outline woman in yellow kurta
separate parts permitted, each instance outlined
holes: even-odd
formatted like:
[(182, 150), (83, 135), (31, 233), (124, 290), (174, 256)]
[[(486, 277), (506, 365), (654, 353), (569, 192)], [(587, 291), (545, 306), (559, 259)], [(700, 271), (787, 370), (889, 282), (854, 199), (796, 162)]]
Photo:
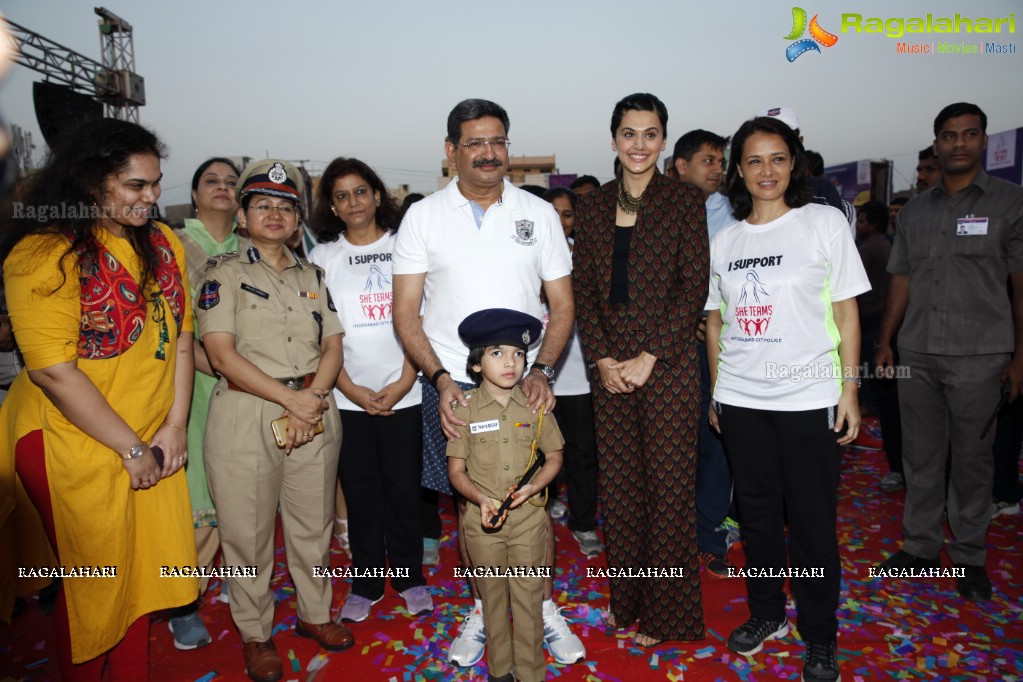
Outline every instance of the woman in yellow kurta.
[[(86, 123), (55, 148), (46, 167), (35, 176), (4, 235), (4, 273), (10, 318), (26, 364), (0, 411), (0, 541), (19, 530), (6, 527), (25, 510), (14, 510), (19, 482), (38, 511), (59, 566), (66, 573), (55, 614), (59, 666), (63, 680), (99, 680), (105, 665), (111, 679), (147, 679), (148, 613), (196, 599), (197, 579), (161, 577), (161, 568), (194, 565), (196, 556), (187, 485), (181, 469), (187, 456), (185, 436), (193, 371), (191, 340), (193, 323), (182, 245), (167, 227), (153, 222), (149, 215), (160, 193), (162, 145), (152, 133), (132, 123), (106, 119)], [(23, 533), (14, 554), (28, 550)], [(164, 457), (158, 464), (157, 445)]]

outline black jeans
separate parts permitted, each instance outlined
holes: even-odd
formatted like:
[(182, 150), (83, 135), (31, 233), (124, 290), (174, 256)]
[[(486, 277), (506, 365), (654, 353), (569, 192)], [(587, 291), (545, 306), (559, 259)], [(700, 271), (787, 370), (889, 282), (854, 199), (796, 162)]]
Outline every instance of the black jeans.
[[(398, 592), (425, 584), (422, 568), (423, 552), (420, 515), (420, 491), (422, 439), (420, 406), (399, 409), (392, 416), (371, 416), (362, 411), (340, 410), (343, 432), (339, 463), (339, 472), (348, 510), (349, 536), (353, 567), (363, 569), (408, 568), (408, 578), (391, 578), (391, 585)], [(353, 577), (352, 593), (374, 601), (384, 594), (385, 577)]]
[[(863, 386), (877, 412), (883, 438), (885, 452), (890, 472), (904, 474), (902, 459), (902, 428), (898, 400), (898, 379), (875, 377), (874, 357), (877, 346), (877, 338), (880, 332), (881, 315), (879, 314), (863, 316), (860, 319), (862, 338), (861, 347), (861, 363), (866, 363), (872, 374), (864, 379)], [(899, 357), (893, 341), (894, 364), (899, 365)]]
[(423, 539), (439, 540), (442, 533), (442, 522), (440, 516), (439, 506), (440, 502), (439, 497), (440, 493), (425, 487), (421, 487), (420, 492), (421, 497), (420, 506), (421, 532)]
[[(836, 525), (838, 487), (841, 469), (840, 453), (833, 427), (834, 408), (787, 412), (719, 405), (719, 423), (732, 474), (736, 501), (742, 523), (742, 535), (746, 556), (746, 569), (783, 571), (787, 568), (823, 571), (822, 577), (794, 577), (789, 580), (798, 610), (797, 626), (804, 641), (826, 641), (837, 635), (837, 610), (841, 576)], [(755, 617), (776, 620), (785, 618), (784, 577), (746, 577), (750, 612)], [(789, 548), (786, 552), (786, 512), (788, 521)]]
[(592, 394), (587, 394), (572, 396), (557, 396), (554, 414), (565, 441), (564, 458), (564, 471), (568, 493), (569, 518), (568, 527), (573, 531), (586, 532), (596, 530), (598, 463), (597, 459)]

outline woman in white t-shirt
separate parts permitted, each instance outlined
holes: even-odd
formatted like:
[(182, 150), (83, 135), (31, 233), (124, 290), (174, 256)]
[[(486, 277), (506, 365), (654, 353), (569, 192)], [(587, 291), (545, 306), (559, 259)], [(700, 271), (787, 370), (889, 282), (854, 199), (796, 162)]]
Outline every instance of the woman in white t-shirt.
[[(708, 299), (707, 342), (714, 406), (709, 420), (720, 432), (731, 467), (746, 556), (745, 573), (751, 617), (728, 637), (727, 648), (746, 656), (761, 651), (764, 641), (788, 635), (783, 584), (788, 576), (798, 609), (798, 630), (806, 645), (803, 680), (838, 680), (836, 645), (840, 566), (836, 530), (837, 492), (840, 474), (840, 446), (852, 442), (859, 430), (858, 386), (859, 326), (855, 297), (870, 287), (842, 212), (811, 202), (806, 156), (798, 136), (784, 123), (768, 116), (745, 122), (732, 138), (732, 152), (726, 182), (737, 222), (721, 230), (711, 242), (710, 294)], [(786, 549), (786, 520), (790, 539)]]
[[(346, 333), (343, 338), (344, 362), (335, 391), (344, 433), (340, 454), (339, 473), (348, 511), (348, 530), (353, 567), (362, 570), (392, 568), (391, 585), (404, 599), (409, 612), (418, 615), (432, 610), (432, 600), (422, 572), (423, 549), (420, 532), (421, 422), (421, 394), (414, 370), (392, 327), (391, 254), (399, 222), (397, 206), (376, 173), (360, 160), (339, 158), (329, 163), (320, 181), (312, 222), (320, 244), (309, 254), (309, 260), (325, 269), (327, 286)], [(355, 577), (339, 619), (356, 622), (368, 617), (371, 605), (383, 598), (386, 577)]]
[[(580, 551), (588, 558), (598, 556), (603, 548), (597, 533), (597, 504), (598, 464), (592, 394), (589, 374), (577, 328), (573, 327), (572, 333), (556, 367), (556, 378), (553, 388), (557, 401), (554, 413), (565, 439), (564, 478), (567, 485), (569, 508), (568, 526), (580, 547)], [(570, 249), (574, 247), (573, 234), (577, 196), (565, 186), (548, 189), (542, 197), (553, 205), (558, 214)], [(552, 507), (552, 516), (559, 519), (565, 512), (563, 504), (561, 514), (556, 514), (553, 509), (561, 500), (556, 500)], [(545, 302), (545, 330), (548, 315)]]

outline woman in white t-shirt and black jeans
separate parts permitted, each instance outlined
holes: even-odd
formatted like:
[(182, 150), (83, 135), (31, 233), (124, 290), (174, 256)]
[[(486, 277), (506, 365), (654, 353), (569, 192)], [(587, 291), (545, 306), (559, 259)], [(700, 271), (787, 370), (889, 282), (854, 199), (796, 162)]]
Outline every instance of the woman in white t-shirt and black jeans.
[[(858, 386), (859, 330), (856, 296), (870, 288), (844, 215), (836, 209), (809, 202), (808, 167), (801, 141), (786, 124), (773, 118), (756, 118), (743, 124), (734, 136), (726, 184), (737, 222), (721, 230), (712, 241), (707, 340), (714, 405), (710, 423), (720, 431), (731, 468), (745, 550), (750, 619), (730, 634), (727, 647), (746, 656), (761, 651), (764, 641), (788, 635), (783, 586), (787, 571), (798, 608), (797, 626), (806, 646), (803, 680), (838, 680), (836, 644), (840, 567), (836, 527), (837, 492), (840, 475), (840, 446), (852, 442), (859, 430)], [(789, 544), (786, 550), (785, 522), (789, 527)]]
[[(360, 160), (340, 158), (330, 162), (321, 179), (312, 222), (320, 243), (309, 255), (310, 261), (324, 268), (327, 286), (345, 331), (343, 339), (344, 362), (335, 391), (344, 431), (338, 467), (348, 512), (348, 528), (353, 567), (361, 569), (389, 568), (408, 575), (390, 577), (391, 585), (404, 599), (409, 612), (415, 616), (432, 610), (432, 599), (425, 585), (420, 520), (421, 437), (421, 388), (416, 380), (417, 372), (404, 352), (392, 327), (391, 255), (399, 220), (398, 208), (376, 173)], [(385, 577), (355, 577), (339, 618), (354, 622), (368, 618), (371, 606), (384, 596)]]

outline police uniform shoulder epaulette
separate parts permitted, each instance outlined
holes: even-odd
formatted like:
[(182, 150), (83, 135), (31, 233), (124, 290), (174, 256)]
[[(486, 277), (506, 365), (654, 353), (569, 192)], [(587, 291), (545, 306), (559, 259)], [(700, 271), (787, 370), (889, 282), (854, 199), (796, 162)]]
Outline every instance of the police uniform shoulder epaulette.
[(296, 258), (302, 267), (309, 267), (314, 269), (318, 271), (322, 274), (325, 274), (325, 270), (324, 268), (305, 259), (296, 255)]
[(213, 268), (222, 262), (237, 259), (240, 254), (236, 250), (214, 255), (208, 258), (207, 263), (207, 268)]
[(477, 390), (475, 389), (471, 389), (465, 392), (464, 393), (465, 397), (467, 401), (475, 398), (477, 394)]

